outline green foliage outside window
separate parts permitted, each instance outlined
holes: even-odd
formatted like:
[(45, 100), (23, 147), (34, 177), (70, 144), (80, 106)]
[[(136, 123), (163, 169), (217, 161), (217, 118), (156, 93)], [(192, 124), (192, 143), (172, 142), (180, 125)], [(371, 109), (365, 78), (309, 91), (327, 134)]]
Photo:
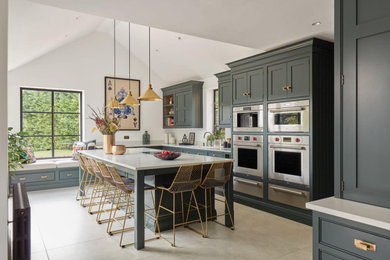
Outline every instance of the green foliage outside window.
[(25, 132), (25, 140), (30, 143), (37, 158), (68, 157), (72, 156), (72, 148), (73, 142), (80, 140), (81, 126), (80, 124), (81, 120), (80, 106), (81, 96), (81, 92), (69, 92), (49, 90), (27, 89), (21, 89), (22, 101), (22, 108), (21, 115), (22, 119), (21, 126), (22, 131)]

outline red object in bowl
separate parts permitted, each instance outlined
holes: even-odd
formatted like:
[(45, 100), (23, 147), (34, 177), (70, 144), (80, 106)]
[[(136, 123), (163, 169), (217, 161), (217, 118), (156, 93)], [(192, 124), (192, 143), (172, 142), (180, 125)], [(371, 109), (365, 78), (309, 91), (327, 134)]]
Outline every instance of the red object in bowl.
[(179, 157), (182, 154), (170, 151), (163, 151), (159, 153), (155, 153), (154, 155), (155, 157), (160, 159), (163, 160), (173, 160)]

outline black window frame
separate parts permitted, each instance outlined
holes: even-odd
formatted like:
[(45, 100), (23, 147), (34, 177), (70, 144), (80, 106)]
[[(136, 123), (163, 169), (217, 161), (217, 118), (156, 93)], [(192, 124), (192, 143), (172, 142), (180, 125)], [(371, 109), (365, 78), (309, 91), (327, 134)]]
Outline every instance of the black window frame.
[[(64, 137), (68, 136), (69, 137), (74, 137), (78, 136), (80, 141), (83, 141), (83, 100), (83, 95), (82, 91), (72, 90), (48, 89), (42, 88), (38, 88), (20, 87), (20, 128), (23, 132), (23, 113), (33, 113), (37, 114), (42, 113), (47, 114), (51, 114), (51, 135), (27, 135), (24, 137), (51, 137), (52, 140), (51, 145), (51, 157), (47, 157), (37, 158), (38, 159), (70, 158), (73, 156), (55, 156), (55, 143), (54, 138), (59, 136)], [(40, 91), (51, 92), (51, 108), (52, 106), (51, 112), (34, 112), (30, 111), (26, 112), (23, 112), (23, 90)], [(79, 135), (55, 135), (54, 130), (55, 132), (54, 125), (54, 116), (57, 114), (79, 114)], [(79, 113), (71, 112), (54, 112), (54, 92), (71, 93), (79, 93)]]
[(213, 125), (214, 131), (218, 130), (219, 128), (219, 105), (217, 101), (217, 96), (219, 101), (219, 89), (214, 89), (213, 92)]

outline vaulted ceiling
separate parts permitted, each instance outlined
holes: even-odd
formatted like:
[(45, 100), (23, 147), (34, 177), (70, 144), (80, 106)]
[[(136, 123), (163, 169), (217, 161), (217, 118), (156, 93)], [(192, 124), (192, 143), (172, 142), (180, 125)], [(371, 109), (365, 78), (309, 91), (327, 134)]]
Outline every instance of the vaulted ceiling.
[[(148, 39), (147, 26), (152, 26), (152, 70), (168, 83), (173, 83), (183, 80), (204, 78), (226, 69), (225, 63), (292, 42), (313, 36), (333, 40), (333, 0), (211, 0), (206, 1), (158, 0), (137, 1), (133, 0), (11, 0), (9, 8), (9, 70), (14, 69), (68, 43), (95, 32), (106, 33), (113, 37), (113, 18), (123, 21), (131, 20), (131, 53), (147, 65)], [(127, 48), (128, 44), (128, 23), (117, 21), (117, 43)], [(311, 26), (314, 21), (322, 21), (319, 26)]]

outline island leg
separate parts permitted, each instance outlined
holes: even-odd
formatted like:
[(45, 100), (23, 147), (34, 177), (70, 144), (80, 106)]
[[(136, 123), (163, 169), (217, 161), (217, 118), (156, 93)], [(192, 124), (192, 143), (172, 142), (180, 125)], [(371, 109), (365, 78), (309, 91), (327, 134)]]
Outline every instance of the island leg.
[(135, 175), (135, 213), (134, 215), (135, 219), (134, 224), (135, 222), (134, 237), (134, 247), (138, 250), (143, 249), (144, 247), (145, 230), (144, 229), (144, 200), (145, 202), (144, 193), (144, 175), (143, 171), (137, 171)]
[(231, 212), (233, 223), (234, 221), (234, 213), (233, 194), (233, 174), (231, 174), (229, 181), (226, 183), (224, 188), (227, 201), (227, 206), (225, 206), (225, 214), (226, 212), (225, 219), (225, 225), (228, 227), (233, 227), (233, 224), (228, 213), (230, 209), (230, 214)]

